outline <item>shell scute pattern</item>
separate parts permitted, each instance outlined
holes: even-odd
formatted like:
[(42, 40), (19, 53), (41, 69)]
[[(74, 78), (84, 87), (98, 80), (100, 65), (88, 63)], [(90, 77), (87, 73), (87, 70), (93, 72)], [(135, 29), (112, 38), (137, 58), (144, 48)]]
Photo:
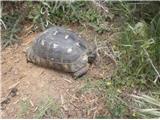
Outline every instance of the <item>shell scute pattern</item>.
[[(44, 66), (49, 66), (56, 69), (62, 70), (68, 72), (75, 72), (80, 70), (86, 66), (87, 66), (88, 62), (88, 58), (90, 53), (92, 53), (92, 51), (94, 51), (94, 47), (93, 47), (84, 39), (80, 37), (75, 33), (71, 31), (69, 31), (61, 27), (51, 27), (39, 35), (35, 40), (30, 48), (30, 51), (27, 52), (28, 56), (28, 60), (33, 63)], [(92, 47), (93, 49), (90, 51), (89, 51), (91, 46)], [(83, 71), (85, 71), (84, 68)], [(76, 75), (78, 75), (77, 72)]]

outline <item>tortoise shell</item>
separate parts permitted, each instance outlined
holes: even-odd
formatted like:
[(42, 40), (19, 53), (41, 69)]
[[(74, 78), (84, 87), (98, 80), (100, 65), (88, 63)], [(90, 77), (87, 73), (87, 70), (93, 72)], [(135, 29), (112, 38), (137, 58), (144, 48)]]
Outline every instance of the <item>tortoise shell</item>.
[(63, 70), (69, 72), (74, 72), (79, 70), (88, 64), (89, 60), (92, 60), (89, 58), (94, 58), (96, 57), (95, 52), (96, 47), (91, 43), (90, 43), (86, 40), (82, 38), (77, 34), (69, 30), (67, 30), (61, 27), (51, 27), (36, 37), (36, 38), (33, 43), (29, 48), (27, 51), (27, 60), (30, 62), (44, 66), (49, 66), (56, 69)]

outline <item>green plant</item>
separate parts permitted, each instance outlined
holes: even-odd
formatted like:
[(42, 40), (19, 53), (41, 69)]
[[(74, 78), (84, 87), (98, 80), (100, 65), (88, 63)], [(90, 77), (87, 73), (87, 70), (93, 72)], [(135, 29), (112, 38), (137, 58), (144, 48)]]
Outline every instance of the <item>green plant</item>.
[(91, 92), (96, 92), (96, 94), (100, 96), (104, 96), (105, 98), (105, 100), (103, 101), (105, 104), (104, 110), (105, 108), (108, 112), (108, 115), (97, 115), (96, 118), (127, 118), (134, 118), (134, 115), (133, 117), (132, 112), (130, 112), (126, 102), (121, 98), (122, 92), (120, 89), (115, 86), (114, 85), (112, 81), (106, 80), (101, 80), (95, 81), (88, 79), (87, 80), (85, 84), (78, 92), (82, 93)]
[(9, 45), (19, 41), (18, 33), (23, 29), (23, 23), (27, 23), (27, 22), (35, 25), (39, 27), (40, 30), (43, 30), (53, 25), (57, 25), (61, 26), (62, 24), (64, 25), (72, 23), (76, 23), (81, 25), (84, 26), (89, 26), (93, 28), (95, 30), (100, 33), (101, 33), (108, 30), (106, 29), (109, 29), (102, 25), (105, 20), (105, 16), (100, 14), (99, 10), (98, 12), (93, 6), (92, 8), (92, 2), (88, 1), (56, 1), (50, 2), (44, 1), (34, 2), (30, 1), (24, 2), (20, 1), (16, 2), (17, 1), (8, 2), (3, 1), (2, 4), (2, 19), (5, 25), (6, 25), (6, 29), (2, 29), (2, 34), (3, 32), (2, 39), (2, 45), (4, 48)]
[(112, 86), (108, 87), (108, 90), (107, 88), (105, 94), (106, 98), (106, 107), (109, 111), (109, 113), (110, 113), (108, 117), (116, 119), (114, 118), (135, 118), (132, 116), (132, 112), (129, 109), (125, 101), (126, 100), (123, 100), (121, 96), (122, 96), (122, 93), (120, 89), (114, 87), (114, 85), (110, 85)]
[(36, 113), (35, 118), (39, 118), (37, 119), (42, 118), (40, 119), (45, 118), (56, 118), (59, 111), (59, 107), (60, 108), (58, 104), (56, 103), (55, 102), (52, 98), (48, 97), (47, 97), (45, 101), (41, 101), (39, 105), (38, 106), (37, 112)]
[(26, 101), (20, 101), (20, 105), (19, 103), (20, 107), (20, 110), (18, 114), (18, 118), (25, 118), (25, 117), (28, 113), (30, 109), (30, 104), (28, 100), (24, 100)]
[[(76, 23), (85, 24), (90, 26), (97, 30), (98, 30), (98, 28), (102, 22), (104, 18), (104, 16), (101, 16), (100, 13), (93, 8), (90, 6), (92, 6), (91, 2), (87, 1), (78, 1), (74, 2), (64, 1), (57, 1), (53, 2), (42, 2), (35, 4), (35, 7), (30, 11), (29, 18), (35, 23), (41, 23), (44, 30), (49, 24), (56, 24), (60, 25), (62, 24), (66, 24), (71, 23), (69, 22)], [(32, 7), (32, 4), (29, 5)]]
[[(113, 88), (117, 88), (121, 89), (124, 88), (128, 90), (128, 93), (131, 89), (131, 91), (136, 90), (144, 91), (147, 93), (151, 91), (155, 91), (159, 92), (159, 82), (160, 78), (159, 74), (160, 70), (160, 52), (160, 34), (159, 36), (160, 31), (160, 27), (159, 22), (160, 18), (159, 7), (157, 7), (156, 3), (152, 2), (149, 2), (149, 4), (145, 4), (137, 5), (136, 4), (132, 5), (122, 3), (117, 6), (121, 9), (116, 9), (116, 11), (121, 13), (122, 16), (126, 19), (122, 24), (122, 26), (120, 32), (120, 39), (116, 42), (117, 50), (118, 50), (120, 54), (119, 53), (118, 69), (116, 73), (113, 77)], [(157, 109), (150, 109), (146, 103), (146, 108), (145, 110), (137, 111), (139, 115), (140, 114), (146, 112), (150, 112), (150, 114), (155, 115), (159, 114), (159, 110)], [(143, 15), (145, 11), (145, 15), (137, 16), (132, 16), (138, 11), (140, 11)], [(154, 6), (156, 8), (153, 10), (158, 12), (152, 12), (154, 11), (148, 9), (148, 5)], [(137, 6), (141, 6), (141, 9), (131, 9)], [(129, 107), (130, 103), (125, 102), (129, 109)], [(124, 102), (126, 100), (120, 97)], [(116, 97), (114, 100), (119, 103), (119, 100), (116, 101)], [(133, 114), (127, 114), (131, 117), (132, 115)], [(145, 118), (149, 118), (149, 116), (145, 116)], [(139, 116), (137, 116), (133, 115), (134, 116), (139, 118)], [(114, 108), (117, 105), (113, 105)], [(121, 7), (122, 5), (123, 4), (123, 7)], [(121, 102), (120, 105), (122, 105)], [(113, 115), (116, 116), (116, 114)]]
[[(153, 82), (157, 76), (157, 74), (150, 61), (148, 61), (148, 59), (152, 60), (153, 63), (159, 71), (159, 61), (156, 59), (159, 59), (159, 52), (160, 51), (156, 50), (160, 48), (159, 38), (158, 35), (154, 36), (152, 36), (152, 33), (156, 33), (157, 31), (150, 28), (150, 25), (149, 25), (143, 21), (142, 22), (138, 22), (133, 28), (129, 23), (122, 34), (122, 36), (118, 44), (119, 45), (119, 49), (121, 53), (120, 58), (119, 65), (119, 69), (117, 74), (120, 78), (118, 79), (127, 80), (132, 80), (132, 83), (137, 84), (137, 85), (142, 83), (143, 84), (148, 87), (152, 87), (151, 84), (147, 84), (149, 83), (153, 83)], [(151, 56), (146, 56), (149, 54)]]
[(159, 98), (154, 98), (153, 96), (143, 95), (131, 95), (131, 98), (132, 96), (134, 102), (133, 105), (135, 106), (133, 106), (136, 113), (138, 115), (143, 118), (160, 118), (160, 103)]

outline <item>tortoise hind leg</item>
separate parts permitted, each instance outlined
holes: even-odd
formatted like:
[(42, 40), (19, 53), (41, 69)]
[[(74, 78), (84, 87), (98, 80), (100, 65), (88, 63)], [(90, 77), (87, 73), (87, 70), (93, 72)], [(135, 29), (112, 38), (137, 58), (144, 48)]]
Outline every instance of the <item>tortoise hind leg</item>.
[(27, 63), (31, 62), (31, 56), (33, 53), (31, 47), (27, 48), (25, 51), (26, 61)]
[(73, 78), (76, 79), (87, 73), (87, 72), (89, 68), (89, 64), (86, 65), (86, 66), (77, 71), (73, 73)]
[(40, 59), (39, 61), (40, 58), (37, 56), (35, 54), (32, 48), (31, 47), (27, 49), (26, 52), (26, 59), (27, 63), (31, 62), (29, 63), (35, 63), (39, 64), (40, 62), (39, 63)]

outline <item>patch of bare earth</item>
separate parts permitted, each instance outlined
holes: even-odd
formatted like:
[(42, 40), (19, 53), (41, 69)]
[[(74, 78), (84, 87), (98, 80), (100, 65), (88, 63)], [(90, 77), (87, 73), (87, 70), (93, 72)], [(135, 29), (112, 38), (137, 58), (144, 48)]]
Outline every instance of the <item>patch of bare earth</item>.
[[(46, 100), (48, 96), (54, 99), (55, 103), (59, 105), (59, 109), (58, 113), (53, 116), (48, 116), (43, 115), (44, 118), (94, 118), (98, 115), (103, 115), (107, 114), (107, 110), (105, 109), (104, 96), (98, 93), (93, 90), (85, 92), (79, 93), (80, 89), (86, 84), (86, 79), (94, 79), (93, 82), (105, 76), (106, 77), (112, 74), (113, 67), (111, 64), (107, 65), (106, 64), (107, 68), (105, 72), (95, 66), (91, 66), (87, 74), (82, 77), (81, 79), (75, 80), (68, 74), (55, 71), (55, 70), (45, 68), (37, 66), (31, 63), (27, 63), (26, 60), (24, 51), (26, 48), (35, 37), (37, 34), (36, 32), (26, 36), (23, 40), (21, 45), (16, 44), (12, 46), (8, 47), (2, 51), (2, 58), (1, 62), (2, 68), (2, 78), (1, 82), (2, 86), (1, 107), (1, 118), (34, 118), (39, 106), (39, 103)], [(93, 39), (95, 34), (91, 31), (87, 30), (80, 33), (87, 39)], [(28, 109), (26, 111), (24, 110), (25, 114), (22, 113), (23, 106), (25, 108), (21, 103), (27, 101), (29, 105)], [(4, 101), (7, 99), (9, 101)]]

